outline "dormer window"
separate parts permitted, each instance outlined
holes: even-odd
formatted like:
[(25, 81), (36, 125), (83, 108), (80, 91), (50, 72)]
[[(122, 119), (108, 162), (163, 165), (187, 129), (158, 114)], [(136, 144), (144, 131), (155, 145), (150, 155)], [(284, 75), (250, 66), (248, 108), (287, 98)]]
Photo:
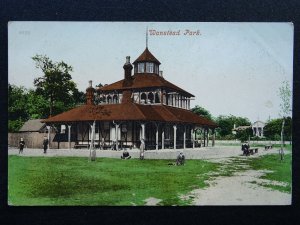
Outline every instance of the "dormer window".
[(154, 71), (154, 64), (151, 62), (147, 62), (146, 65), (146, 72), (149, 73), (153, 73)]
[(144, 73), (144, 63), (138, 63), (138, 73)]

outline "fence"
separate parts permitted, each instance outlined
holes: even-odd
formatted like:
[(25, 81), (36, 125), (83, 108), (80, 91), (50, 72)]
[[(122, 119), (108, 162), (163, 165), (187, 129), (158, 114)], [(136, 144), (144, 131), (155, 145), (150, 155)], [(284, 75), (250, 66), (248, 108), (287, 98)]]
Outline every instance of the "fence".
[[(19, 147), (19, 144), (20, 138), (23, 138), (25, 142), (25, 147), (30, 148), (38, 148), (42, 149), (43, 147), (43, 145), (42, 145), (45, 134), (44, 133), (34, 132), (25, 132), (23, 133), (8, 133), (8, 145), (14, 147)], [(61, 142), (53, 141), (55, 135), (56, 134), (52, 133), (50, 135), (50, 143), (49, 141), (50, 148), (68, 148), (68, 142)], [(73, 147), (75, 143), (73, 142), (71, 144)]]

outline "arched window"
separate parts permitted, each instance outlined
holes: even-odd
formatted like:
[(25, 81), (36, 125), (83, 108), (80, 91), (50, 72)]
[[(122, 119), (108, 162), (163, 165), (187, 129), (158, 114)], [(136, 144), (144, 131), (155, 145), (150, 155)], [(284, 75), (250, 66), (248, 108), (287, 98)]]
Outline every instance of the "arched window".
[(107, 99), (107, 103), (110, 104), (112, 103), (112, 99), (111, 96), (108, 96)]
[(117, 104), (118, 102), (118, 95), (115, 94), (113, 97), (113, 104)]
[(151, 91), (148, 95), (148, 103), (152, 103), (150, 104), (154, 103), (154, 95)]
[(147, 98), (145, 93), (142, 93), (141, 96), (141, 103), (143, 104), (147, 104), (146, 100)]
[(155, 96), (155, 103), (160, 103), (159, 93), (156, 93)]

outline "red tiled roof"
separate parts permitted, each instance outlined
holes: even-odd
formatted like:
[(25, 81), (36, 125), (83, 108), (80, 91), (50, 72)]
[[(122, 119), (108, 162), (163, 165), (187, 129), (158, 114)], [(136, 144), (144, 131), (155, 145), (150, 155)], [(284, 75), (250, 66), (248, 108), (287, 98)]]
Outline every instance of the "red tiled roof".
[(98, 106), (90, 105), (85, 105), (72, 109), (68, 111), (52, 117), (42, 121), (47, 123), (64, 122), (92, 121), (110, 121), (114, 120), (118, 121), (124, 121), (128, 120), (135, 121), (157, 121), (166, 122), (185, 123), (189, 123), (211, 127), (216, 127), (217, 125), (213, 122), (203, 117), (201, 117), (188, 110), (162, 105), (142, 105), (133, 103), (125, 102), (127, 103), (119, 104), (97, 105)]
[(142, 74), (136, 74), (131, 77), (131, 85), (128, 85), (125, 81), (125, 79), (116, 82), (109, 85), (104, 86), (98, 89), (98, 90), (105, 91), (122, 90), (131, 89), (135, 89), (151, 87), (166, 87), (172, 89), (172, 90), (181, 92), (189, 96), (189, 97), (193, 97), (195, 96), (166, 80), (162, 77), (158, 75), (154, 74), (144, 73)]
[(155, 62), (159, 64), (161, 64), (152, 54), (148, 49), (147, 47), (144, 51), (133, 63), (134, 64), (138, 62)]

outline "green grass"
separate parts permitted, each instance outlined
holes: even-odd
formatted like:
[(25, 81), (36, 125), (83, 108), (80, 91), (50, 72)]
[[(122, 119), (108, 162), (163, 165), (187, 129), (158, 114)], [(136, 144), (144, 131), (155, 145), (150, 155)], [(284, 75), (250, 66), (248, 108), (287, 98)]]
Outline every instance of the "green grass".
[(150, 197), (161, 199), (160, 205), (188, 205), (192, 199), (186, 200), (180, 200), (179, 195), (185, 194), (194, 189), (206, 186), (205, 182), (209, 177), (205, 174), (210, 171), (217, 171), (221, 165), (200, 160), (188, 160), (185, 166), (173, 166), (167, 165), (171, 160), (124, 160), (104, 158), (97, 158), (97, 162), (88, 162), (87, 158), (67, 157), (31, 157), (9, 156), (9, 167), (8, 174), (9, 190), (8, 197), (10, 205), (122, 205), (145, 205), (144, 200)]
[(247, 162), (252, 169), (259, 170), (264, 170), (264, 169), (272, 171), (272, 173), (267, 173), (263, 176), (260, 178), (267, 179), (273, 181), (283, 182), (287, 184), (286, 186), (275, 185), (265, 184), (261, 184), (266, 187), (267, 187), (284, 192), (291, 193), (292, 175), (292, 155), (290, 154), (286, 154), (283, 161), (280, 161), (280, 158), (278, 154), (274, 154), (270, 155), (266, 155), (258, 158), (252, 158)]

